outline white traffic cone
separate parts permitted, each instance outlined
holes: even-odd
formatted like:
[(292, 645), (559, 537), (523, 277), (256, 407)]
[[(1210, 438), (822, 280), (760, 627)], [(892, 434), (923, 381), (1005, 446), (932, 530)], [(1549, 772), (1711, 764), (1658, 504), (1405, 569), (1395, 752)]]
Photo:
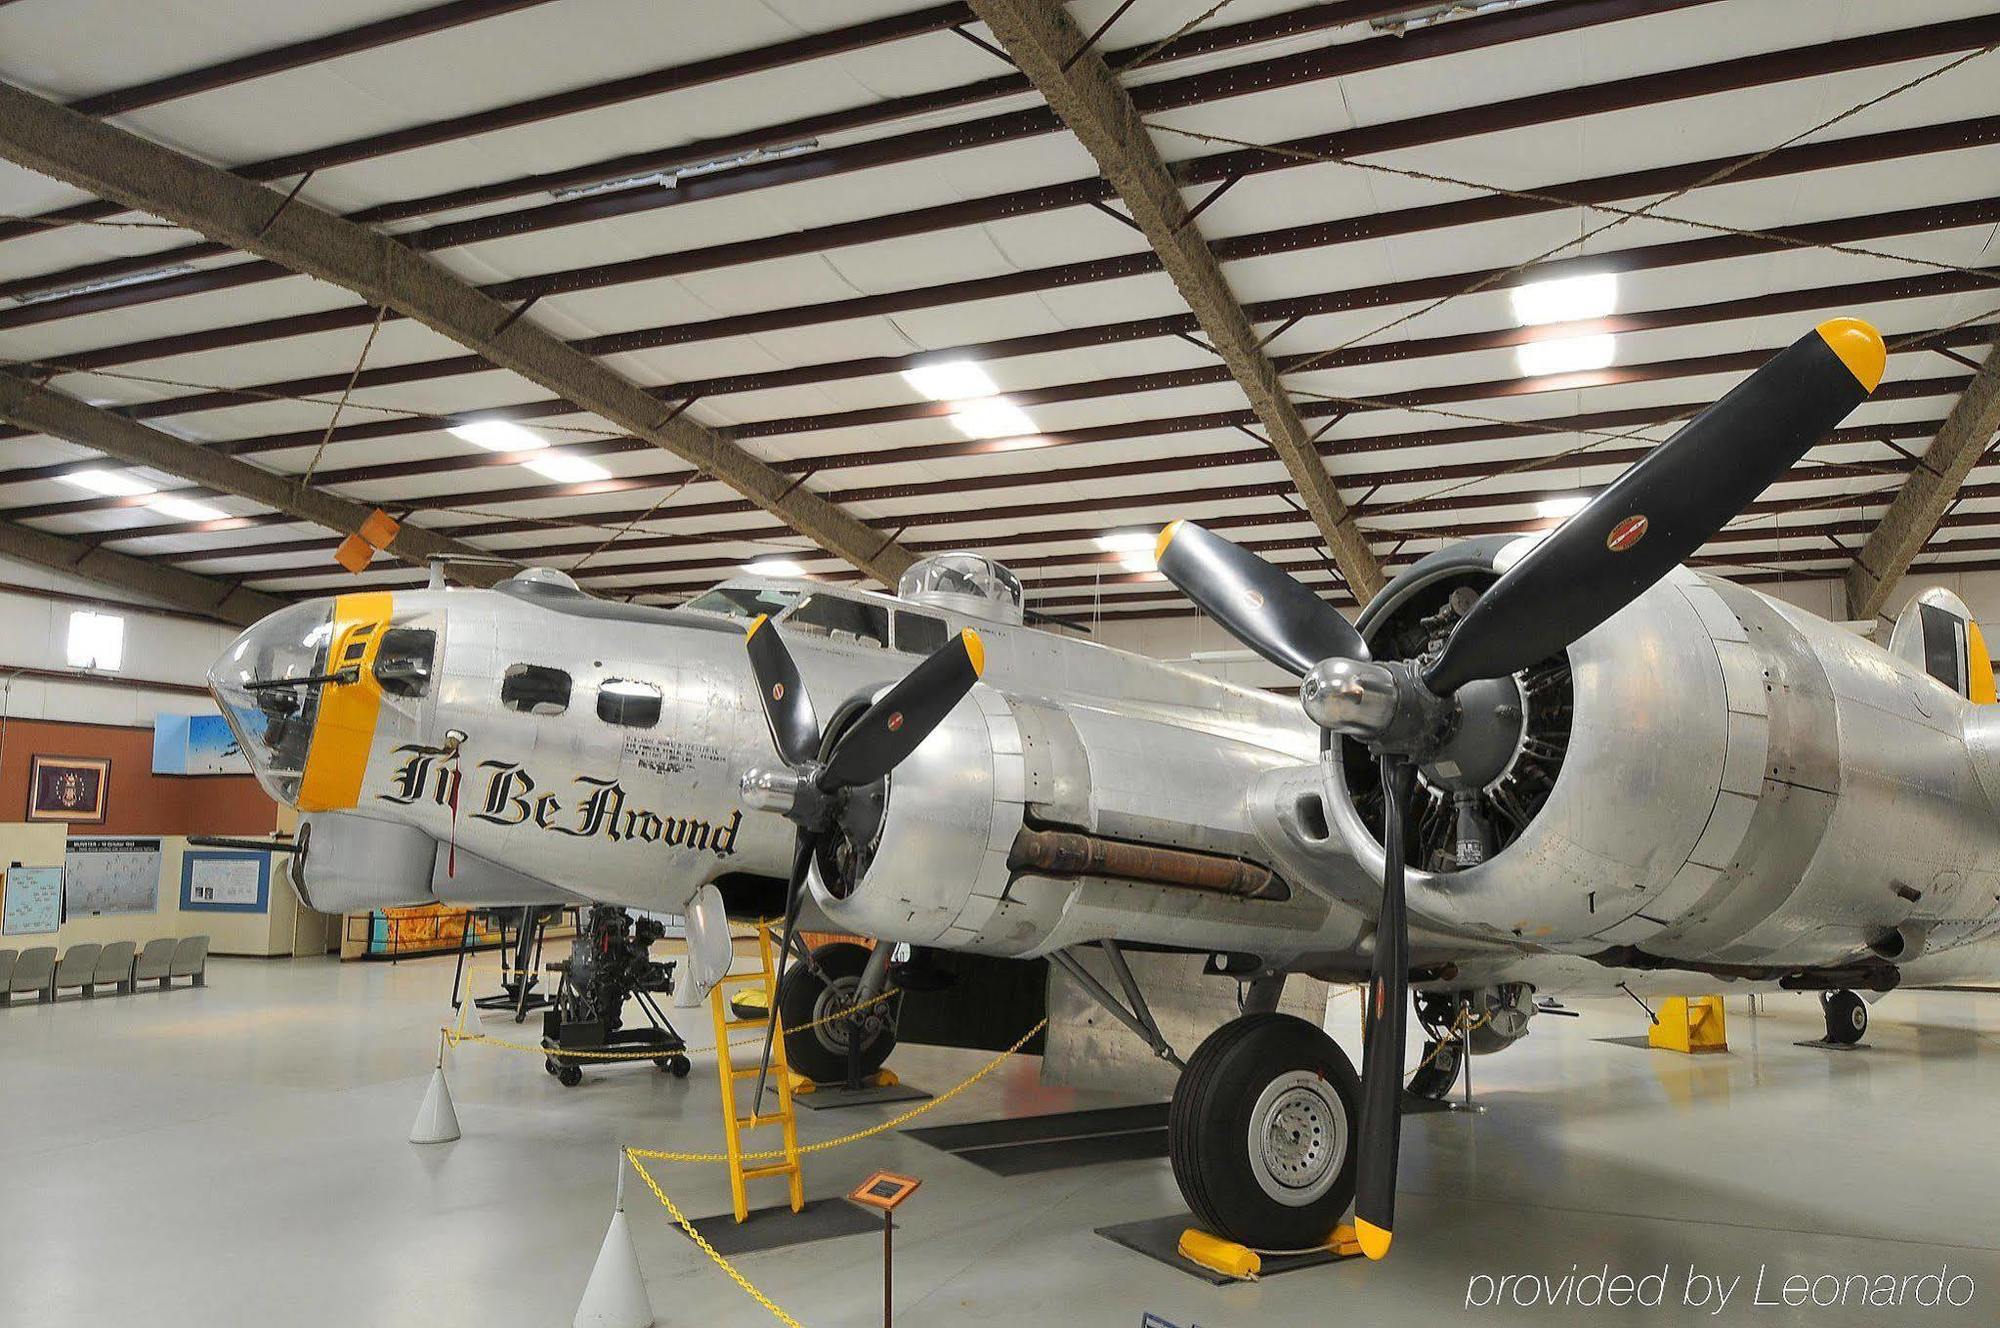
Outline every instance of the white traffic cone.
[(446, 1080), (442, 1062), (435, 1070), (408, 1137), (413, 1144), (438, 1144), (458, 1140), (461, 1136), (461, 1130)]
[(475, 1000), (472, 974), (468, 971), (463, 984), (456, 1024), (457, 1030), (462, 1036), (475, 1038), (485, 1036), (487, 1032), (483, 1020), (483, 1012)]
[(574, 1328), (651, 1328), (655, 1320), (626, 1215), (622, 1208), (615, 1211), (574, 1318)]

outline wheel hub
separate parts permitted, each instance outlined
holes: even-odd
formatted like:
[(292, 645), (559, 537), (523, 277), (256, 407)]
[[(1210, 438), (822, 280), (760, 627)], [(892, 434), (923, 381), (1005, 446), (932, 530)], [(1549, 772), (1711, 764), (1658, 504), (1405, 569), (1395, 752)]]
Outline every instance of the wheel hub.
[[(846, 977), (833, 980), (823, 988), (813, 1007), (813, 1019), (819, 1021), (813, 1031), (822, 1045), (832, 1051), (842, 1055), (846, 1053), (856, 1020), (843, 1017), (855, 1004), (854, 997), (859, 988), (859, 978)], [(873, 1007), (860, 1016), (862, 1046), (872, 1046), (880, 1030), (880, 1016)]]
[(1348, 1150), (1348, 1126), (1345, 1109), (1331, 1087), (1311, 1071), (1299, 1070), (1283, 1074), (1268, 1084), (1252, 1108), (1249, 1126), (1249, 1152), (1253, 1173), (1267, 1195), (1289, 1206), (1305, 1206), (1329, 1190), (1340, 1171)]

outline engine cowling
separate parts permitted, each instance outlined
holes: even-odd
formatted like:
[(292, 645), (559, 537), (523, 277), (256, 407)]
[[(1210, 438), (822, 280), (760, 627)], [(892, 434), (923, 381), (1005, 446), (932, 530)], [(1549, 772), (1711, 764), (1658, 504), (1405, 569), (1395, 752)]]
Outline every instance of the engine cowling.
[(1271, 955), (1297, 948), (1326, 915), (1325, 900), (1291, 888), (1268, 863), (1250, 820), (1246, 793), (1262, 774), (1299, 763), (1302, 752), (1276, 750), (1218, 721), (1210, 725), (1008, 695), (981, 685), (888, 779), (878, 807), (849, 823), (817, 856), (809, 878), (817, 904), (835, 925), (887, 939), (1013, 956), (1033, 955), (1106, 936), (1200, 950), (1240, 947)]
[[(1484, 861), (1460, 862), (1453, 841), (1449, 802), (1422, 774), (1407, 895), (1413, 916), (1468, 933), (1637, 962), (1683, 959), (1718, 969), (1785, 969), (1918, 954), (1930, 923), (1973, 925), (1961, 906), (1977, 894), (1990, 913), (1993, 856), (2000, 844), (1960, 728), (1964, 706), (1949, 690), (1837, 626), (1728, 582), (1678, 568), (1609, 621), (1509, 684), (1521, 690), (1524, 712), (1500, 775), (1483, 790), (1498, 847)], [(1505, 565), (1505, 540), (1463, 544), (1419, 563), (1373, 605), (1360, 626), (1387, 654), (1416, 654), (1413, 636), (1448, 628), (1450, 593), (1481, 588)], [(1365, 872), (1380, 873), (1379, 784), (1367, 754), (1344, 742), (1323, 753), (1329, 820)]]

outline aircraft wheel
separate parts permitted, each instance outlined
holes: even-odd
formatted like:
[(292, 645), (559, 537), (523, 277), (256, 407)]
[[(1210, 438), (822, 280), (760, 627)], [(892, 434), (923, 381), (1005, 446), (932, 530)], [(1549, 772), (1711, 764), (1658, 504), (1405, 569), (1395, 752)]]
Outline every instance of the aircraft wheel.
[[(846, 1019), (831, 1018), (851, 1006), (870, 953), (869, 948), (849, 942), (835, 942), (814, 949), (813, 958), (827, 981), (800, 963), (789, 965), (777, 991), (779, 1010), (785, 1030), (785, 1051), (792, 1069), (817, 1083), (844, 1082), (848, 1071), (848, 1043), (852, 1026)], [(864, 1077), (880, 1069), (896, 1045), (893, 999), (866, 1010), (860, 1063)]]
[(1822, 1005), (1826, 1021), (1826, 1040), (1835, 1044), (1848, 1045), (1858, 1042), (1865, 1033), (1868, 1025), (1868, 1009), (1866, 1003), (1851, 990), (1839, 990), (1822, 997)]
[(1407, 1091), (1414, 1096), (1433, 1101), (1442, 1101), (1456, 1084), (1462, 1070), (1464, 1047), (1456, 1038), (1441, 1044), (1435, 1041), (1426, 1041), (1423, 1062), (1407, 1086)]
[(1176, 1087), (1168, 1121), (1170, 1157), (1177, 1184), (1197, 1220), (1211, 1232), (1259, 1249), (1300, 1249), (1324, 1242), (1351, 1203), (1355, 1184), (1354, 1138), (1359, 1118), (1359, 1079), (1341, 1048), (1312, 1024), (1285, 1013), (1260, 1013), (1239, 1018), (1214, 1031), (1194, 1052)]
[(563, 1063), (558, 1066), (554, 1073), (560, 1084), (569, 1089), (577, 1086), (583, 1081), (583, 1072), (581, 1068), (573, 1064)]

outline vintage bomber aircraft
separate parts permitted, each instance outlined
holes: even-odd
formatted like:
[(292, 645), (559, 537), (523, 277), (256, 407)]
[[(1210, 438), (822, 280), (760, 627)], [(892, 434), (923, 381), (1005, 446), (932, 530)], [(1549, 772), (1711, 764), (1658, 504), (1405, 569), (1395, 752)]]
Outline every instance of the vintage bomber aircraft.
[[(893, 597), (809, 582), (733, 580), (673, 611), (603, 602), (554, 571), (527, 571), (495, 589), (353, 594), (291, 606), (241, 635), (210, 680), (265, 788), (303, 813), (293, 880), (314, 906), (335, 911), (426, 902), (588, 902), (687, 914), (694, 994), (727, 966), (726, 913), (810, 908), (841, 932), (1002, 957), (1048, 956), (1175, 1064), (1119, 947), (1206, 954), (1208, 972), (1239, 983), (1242, 1010), (1187, 1059), (1170, 1114), (1173, 1170), (1203, 1222), (1252, 1245), (1292, 1248), (1321, 1241), (1352, 1200), (1370, 1254), (1389, 1243), (1407, 991), (1434, 1040), (1467, 1021), (1473, 1051), (1495, 1050), (1525, 1034), (1537, 991), (1785, 988), (1827, 992), (1830, 1033), (1857, 1037), (1866, 1009), (1853, 994), (1992, 974), (2000, 925), (2000, 720), (1987, 653), (1964, 606), (1935, 591), (1907, 610), (1888, 651), (1793, 607), (1677, 565), (1872, 390), (1885, 362), (1880, 336), (1853, 319), (1809, 332), (1542, 541), (1474, 541), (1433, 554), (1394, 580), (1352, 625), (1276, 568), (1186, 522), (1162, 536), (1160, 567), (1255, 650), (1304, 678), (1303, 705), (1022, 624), (1019, 582), (976, 555), (946, 555), (916, 566)], [(1364, 1079), (1319, 1028), (1274, 1011), (1288, 973), (1371, 982)], [(864, 998), (884, 981), (884, 945), (793, 965), (778, 1002), (792, 1020)], [(849, 1032), (832, 1043), (789, 1047), (795, 1067), (838, 1070)], [(876, 1006), (852, 1034), (878, 1065), (891, 1039)], [(1101, 945), (1126, 1005), (1074, 960)]]

